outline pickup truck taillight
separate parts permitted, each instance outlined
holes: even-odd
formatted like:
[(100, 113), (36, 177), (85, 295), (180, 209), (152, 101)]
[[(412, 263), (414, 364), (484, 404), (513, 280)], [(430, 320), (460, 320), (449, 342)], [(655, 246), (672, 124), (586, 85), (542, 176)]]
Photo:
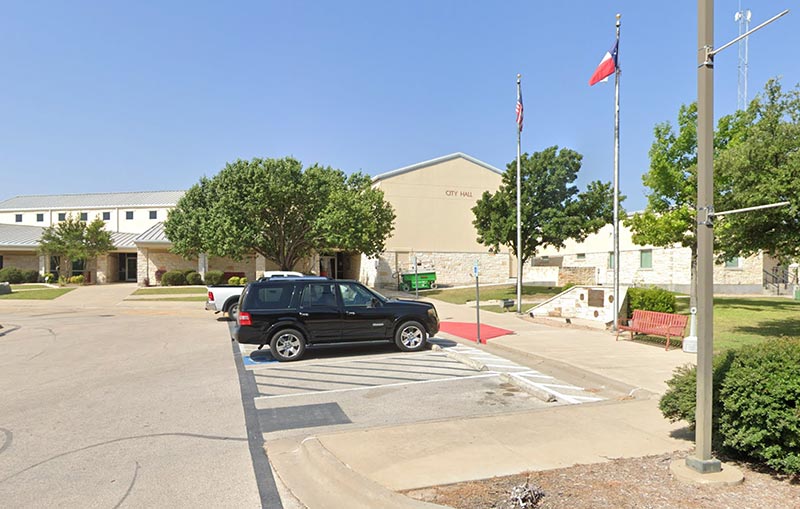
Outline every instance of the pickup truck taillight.
[(250, 313), (246, 312), (239, 312), (238, 315), (238, 322), (240, 326), (251, 326), (252, 322)]
[(208, 292), (208, 300), (210, 301), (214, 301), (214, 297), (213, 292), (209, 291)]

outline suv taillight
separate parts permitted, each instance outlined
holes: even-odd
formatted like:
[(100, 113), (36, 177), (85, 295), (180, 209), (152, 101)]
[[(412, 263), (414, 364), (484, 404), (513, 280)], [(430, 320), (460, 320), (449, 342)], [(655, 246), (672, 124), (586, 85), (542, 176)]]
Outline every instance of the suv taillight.
[(210, 301), (214, 301), (214, 297), (213, 292), (209, 291), (208, 294), (208, 300)]
[(241, 312), (241, 310), (238, 314), (238, 322), (240, 326), (251, 326), (252, 322), (250, 313), (246, 312)]

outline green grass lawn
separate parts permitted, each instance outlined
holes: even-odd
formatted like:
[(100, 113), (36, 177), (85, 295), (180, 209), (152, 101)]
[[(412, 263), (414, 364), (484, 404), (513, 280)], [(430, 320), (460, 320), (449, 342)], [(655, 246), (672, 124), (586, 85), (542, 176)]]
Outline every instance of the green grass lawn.
[[(784, 298), (768, 297), (714, 297), (714, 352), (718, 352), (746, 345), (758, 343), (770, 338), (784, 336), (800, 338), (800, 302)], [(688, 315), (690, 306), (688, 298), (678, 298), (676, 313)], [(638, 335), (637, 339), (665, 343), (663, 338)], [(685, 333), (689, 334), (689, 325)]]
[[(475, 287), (467, 288), (441, 289), (420, 291), (420, 295), (433, 298), (455, 304), (464, 304), (468, 301), (474, 301), (476, 296)], [(493, 285), (480, 288), (480, 300), (516, 299), (516, 287), (513, 285)], [(525, 296), (531, 297), (536, 296), (543, 298), (556, 295), (561, 292), (561, 287), (547, 287), (523, 285), (522, 291), (523, 297), (523, 301)]]
[(19, 291), (13, 291), (9, 294), (0, 295), (0, 300), (50, 300), (55, 299), (75, 289), (73, 288), (46, 288), (44, 289), (38, 289)]
[(131, 295), (166, 295), (189, 294), (201, 294), (206, 295), (207, 291), (205, 287), (189, 286), (179, 286), (175, 287), (164, 287), (144, 288), (138, 289)]

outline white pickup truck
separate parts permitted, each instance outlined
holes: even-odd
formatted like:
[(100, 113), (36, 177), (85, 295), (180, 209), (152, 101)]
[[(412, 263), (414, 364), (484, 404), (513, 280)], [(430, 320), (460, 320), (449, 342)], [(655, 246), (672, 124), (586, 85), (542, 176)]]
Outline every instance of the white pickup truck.
[[(226, 312), (232, 319), (238, 311), (239, 299), (246, 285), (214, 285), (212, 286), (207, 286), (207, 301), (205, 305), (205, 309), (214, 311), (215, 313)], [(302, 277), (303, 273), (292, 271), (266, 271), (259, 281), (275, 277)]]

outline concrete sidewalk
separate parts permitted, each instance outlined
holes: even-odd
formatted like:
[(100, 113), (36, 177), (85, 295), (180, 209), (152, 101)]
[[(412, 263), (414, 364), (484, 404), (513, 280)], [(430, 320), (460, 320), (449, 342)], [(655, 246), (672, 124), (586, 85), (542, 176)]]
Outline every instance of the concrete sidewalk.
[[(658, 410), (658, 398), (666, 389), (666, 381), (677, 366), (695, 362), (695, 356), (677, 349), (666, 351), (660, 347), (619, 340), (608, 331), (574, 327), (562, 327), (539, 323), (513, 313), (500, 314), (483, 312), (481, 323), (512, 330), (514, 334), (489, 340), (487, 345), (480, 345), (442, 333), (438, 335), (490, 351), (544, 371), (551, 369), (574, 379), (587, 379), (614, 387), (622, 396), (614, 400), (588, 404), (563, 406), (527, 412), (420, 423), (322, 435), (300, 441), (285, 439), (268, 442), (266, 446), (275, 470), (309, 508), (325, 507), (314, 503), (335, 491), (335, 483), (318, 482), (303, 476), (298, 480), (299, 457), (323, 466), (314, 476), (346, 479), (348, 507), (370, 507), (380, 490), (406, 490), (537, 470), (553, 469), (581, 463), (600, 463), (616, 458), (644, 456), (694, 448), (693, 436), (686, 433), (685, 424), (670, 424)], [(475, 309), (433, 300), (442, 321), (475, 322)], [(355, 496), (352, 487), (361, 482), (363, 497)], [(408, 507), (418, 507), (418, 502), (408, 499)], [(390, 506), (397, 507), (400, 502), (395, 498)]]

